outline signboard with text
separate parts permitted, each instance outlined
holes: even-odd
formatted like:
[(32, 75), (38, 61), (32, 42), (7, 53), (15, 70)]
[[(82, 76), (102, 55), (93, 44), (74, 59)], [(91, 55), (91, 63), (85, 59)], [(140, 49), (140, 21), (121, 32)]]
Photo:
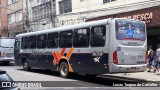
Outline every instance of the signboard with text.
[[(159, 13), (160, 9), (160, 6), (155, 6), (157, 7), (152, 7), (139, 10), (131, 11), (129, 12), (119, 13), (115, 15), (115, 18), (126, 18), (140, 20), (146, 22), (147, 26), (147, 27), (154, 26), (160, 26), (160, 11)], [(98, 20), (104, 19), (111, 18), (114, 16), (112, 15), (108, 15), (104, 16), (94, 18), (88, 19), (87, 18), (86, 22)]]

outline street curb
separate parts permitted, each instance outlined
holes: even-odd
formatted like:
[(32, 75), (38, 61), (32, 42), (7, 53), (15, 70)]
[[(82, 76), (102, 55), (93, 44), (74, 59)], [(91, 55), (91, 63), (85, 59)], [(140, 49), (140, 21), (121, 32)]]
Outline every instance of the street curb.
[(142, 79), (129, 77), (120, 76), (106, 75), (100, 75), (100, 76), (109, 78), (119, 80), (125, 81), (138, 82), (156, 82), (158, 81), (153, 81), (146, 79)]

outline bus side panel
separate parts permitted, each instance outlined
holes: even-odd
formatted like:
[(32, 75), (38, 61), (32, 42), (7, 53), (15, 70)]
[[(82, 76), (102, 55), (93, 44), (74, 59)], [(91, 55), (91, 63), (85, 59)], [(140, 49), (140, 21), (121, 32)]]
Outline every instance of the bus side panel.
[(76, 53), (73, 53), (69, 61), (70, 64), (72, 64), (73, 73), (74, 72), (86, 73), (89, 72), (90, 68), (89, 62), (90, 58), (91, 53), (90, 55), (90, 53), (83, 54), (85, 53), (78, 53), (80, 54)]
[(107, 68), (108, 64), (108, 55), (107, 53), (103, 54), (104, 55), (100, 57), (99, 60), (96, 60), (94, 59), (98, 57), (92, 56), (92, 53), (84, 54), (79, 53), (81, 54), (79, 54), (72, 54), (70, 61), (70, 64), (72, 64), (73, 71), (76, 72), (90, 74), (96, 74), (107, 73), (109, 70), (108, 66)]
[(48, 55), (47, 58), (47, 63), (45, 67), (48, 69), (55, 70), (57, 69), (57, 66), (53, 64), (54, 57), (52, 56), (54, 55)]
[(25, 58), (28, 62), (28, 65), (31, 66), (30, 63), (30, 54), (26, 53), (18, 53), (20, 54), (15, 54), (15, 58), (16, 56), (15, 61), (15, 65), (20, 66), (22, 66), (22, 62)]
[(28, 63), (29, 67), (34, 67), (38, 68), (47, 69), (56, 70), (57, 68), (57, 66), (53, 64), (53, 59), (54, 61), (53, 55), (36, 55), (28, 54), (30, 55), (24, 54), (23, 55), (24, 57), (28, 57)]
[[(108, 53), (103, 53), (103, 55), (101, 56), (91, 56), (90, 63), (91, 67), (90, 71), (91, 69), (91, 74), (99, 74), (108, 73), (109, 72), (108, 61)], [(95, 60), (98, 59), (100, 60)]]

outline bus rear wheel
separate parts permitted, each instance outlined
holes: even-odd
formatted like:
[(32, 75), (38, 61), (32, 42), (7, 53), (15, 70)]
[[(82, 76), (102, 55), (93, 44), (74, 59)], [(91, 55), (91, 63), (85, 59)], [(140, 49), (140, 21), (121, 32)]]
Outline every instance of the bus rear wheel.
[(60, 71), (60, 76), (64, 78), (66, 78), (68, 76), (69, 72), (69, 68), (67, 63), (66, 62), (62, 62), (61, 64), (60, 62), (59, 73)]
[(23, 62), (23, 68), (26, 72), (27, 71), (31, 70), (31, 67), (28, 67), (28, 64), (26, 60), (24, 61)]

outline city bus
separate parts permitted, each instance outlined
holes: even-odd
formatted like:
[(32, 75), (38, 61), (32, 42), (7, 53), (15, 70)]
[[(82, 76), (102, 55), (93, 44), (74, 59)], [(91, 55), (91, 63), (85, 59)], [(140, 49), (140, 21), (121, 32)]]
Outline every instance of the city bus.
[(15, 49), (15, 64), (19, 66), (22, 65), (24, 70), (29, 70), (32, 68), (51, 69), (49, 70), (59, 71), (61, 77), (67, 77), (69, 73), (73, 72), (86, 74), (87, 75), (95, 75), (109, 73), (123, 73), (136, 72), (145, 71), (147, 67), (146, 66), (146, 55), (147, 45), (146, 26), (143, 21), (129, 19), (117, 18), (112, 19), (107, 19), (89, 22), (84, 23), (80, 24), (61, 27), (50, 29), (39, 31), (20, 34), (16, 36)]
[(15, 40), (16, 39), (12, 38), (1, 37), (0, 40), (0, 62), (2, 62), (4, 64), (9, 65), (10, 62), (14, 62), (14, 46)]

